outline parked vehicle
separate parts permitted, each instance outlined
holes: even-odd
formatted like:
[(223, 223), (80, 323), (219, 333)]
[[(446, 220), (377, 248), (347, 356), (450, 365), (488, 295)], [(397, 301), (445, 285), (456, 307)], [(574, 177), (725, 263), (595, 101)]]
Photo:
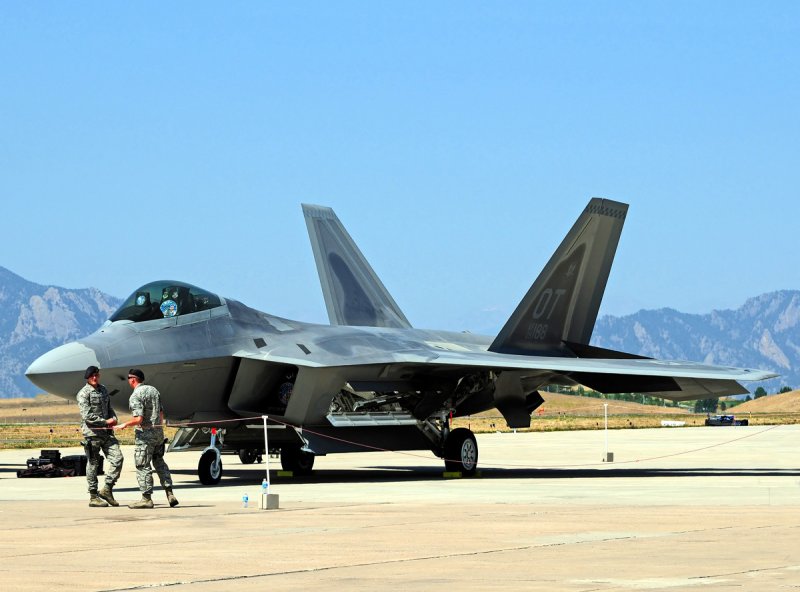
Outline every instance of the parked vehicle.
[(734, 415), (716, 415), (714, 416), (709, 416), (705, 421), (705, 426), (747, 426), (749, 422), (747, 419), (737, 420)]

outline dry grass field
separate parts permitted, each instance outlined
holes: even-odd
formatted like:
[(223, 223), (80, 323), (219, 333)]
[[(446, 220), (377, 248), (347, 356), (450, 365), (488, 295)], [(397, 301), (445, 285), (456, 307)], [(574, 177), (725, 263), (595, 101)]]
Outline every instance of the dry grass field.
[[(83, 437), (80, 432), (80, 416), (76, 401), (69, 401), (53, 395), (40, 395), (34, 398), (0, 399), (0, 448), (37, 448), (78, 446)], [(131, 418), (127, 410), (127, 399), (116, 397), (112, 402), (121, 422)], [(122, 444), (133, 444), (134, 431), (130, 429), (116, 434)], [(176, 431), (167, 429), (167, 435), (170, 436)]]
[(787, 413), (796, 413), (800, 414), (800, 390), (794, 390), (785, 393), (777, 394), (764, 397), (743, 403), (735, 407), (732, 412), (739, 413), (778, 413), (782, 414)]
[[(608, 425), (610, 429), (621, 429), (662, 427), (662, 421), (684, 421), (686, 427), (705, 426), (706, 415), (693, 413), (689, 409), (646, 405), (637, 403), (589, 398), (561, 394), (542, 392), (545, 403), (532, 414), (531, 427), (520, 431), (538, 431), (602, 429), (604, 425), (604, 403), (608, 403)], [(800, 423), (800, 389), (790, 392), (761, 398), (741, 404), (723, 413), (733, 414), (742, 419), (748, 419), (750, 425), (779, 425)], [(474, 432), (496, 431), (507, 431), (505, 423), (497, 411), (493, 411), (468, 418), (459, 418), (453, 422), (455, 426), (470, 427)]]
[[(544, 404), (533, 413), (530, 427), (518, 431), (592, 430), (604, 428), (604, 403), (608, 403), (608, 424), (610, 429), (628, 429), (662, 427), (662, 421), (683, 421), (687, 427), (704, 425), (706, 415), (692, 413), (685, 408), (664, 407), (543, 392)], [(77, 446), (82, 439), (79, 428), (79, 414), (76, 403), (50, 395), (41, 395), (34, 398), (16, 399), (0, 399), (0, 448), (37, 448)], [(800, 424), (800, 390), (750, 401), (737, 406), (728, 412), (749, 420), (750, 425)], [(453, 421), (453, 427), (468, 427), (477, 433), (509, 430), (499, 412), (492, 411), (469, 417), (457, 418)], [(113, 402), (121, 421), (129, 419), (126, 399), (117, 397)], [(133, 443), (133, 430), (126, 430), (117, 434), (123, 444)], [(167, 435), (171, 436), (176, 430), (167, 428)]]

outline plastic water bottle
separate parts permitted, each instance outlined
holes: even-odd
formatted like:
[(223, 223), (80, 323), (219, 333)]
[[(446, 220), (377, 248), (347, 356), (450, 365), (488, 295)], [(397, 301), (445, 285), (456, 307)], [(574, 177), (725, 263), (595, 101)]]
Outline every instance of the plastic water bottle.
[(266, 478), (264, 478), (261, 485), (261, 491), (262, 495), (267, 494), (268, 492), (268, 485), (269, 485)]
[(242, 498), (242, 506), (243, 508), (247, 508), (249, 499), (248, 495), (245, 493)]

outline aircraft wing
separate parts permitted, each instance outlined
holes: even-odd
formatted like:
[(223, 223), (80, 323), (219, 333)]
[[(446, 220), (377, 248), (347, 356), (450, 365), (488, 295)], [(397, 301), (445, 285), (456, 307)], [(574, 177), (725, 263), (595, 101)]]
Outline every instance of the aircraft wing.
[(396, 374), (393, 369), (418, 377), (435, 375), (464, 374), (464, 370), (510, 372), (521, 377), (550, 375), (606, 393), (641, 392), (676, 400), (685, 400), (748, 393), (737, 381), (756, 381), (776, 377), (772, 372), (742, 368), (711, 366), (692, 362), (645, 359), (599, 359), (518, 355), (476, 351), (456, 351), (445, 349), (446, 345), (421, 347), (391, 352), (373, 352), (321, 361), (310, 356), (301, 357), (245, 352), (237, 352), (238, 357), (290, 364), (310, 368), (336, 368), (346, 377), (349, 368), (358, 368), (358, 375), (363, 377), (365, 367), (373, 366), (376, 377)]
[(644, 358), (630, 359), (597, 359), (518, 355), (487, 352), (440, 350), (436, 346), (429, 348), (423, 347), (392, 352), (374, 352), (344, 357), (330, 363), (320, 362), (308, 357), (276, 355), (256, 352), (240, 351), (233, 355), (240, 357), (310, 367), (336, 366), (336, 367), (395, 364), (422, 364), (442, 367), (467, 368), (471, 367), (489, 370), (544, 371), (567, 374), (578, 373), (594, 373), (598, 374), (721, 379), (756, 381), (773, 378), (779, 375), (768, 371), (731, 367), (714, 366), (686, 361), (668, 361)]
[(439, 354), (432, 363), (460, 366), (474, 366), (492, 369), (529, 370), (546, 370), (558, 373), (592, 373), (613, 375), (617, 374), (647, 376), (699, 378), (740, 380), (760, 380), (777, 376), (767, 371), (713, 366), (690, 362), (647, 359), (596, 359), (547, 357), (504, 354), (447, 351)]

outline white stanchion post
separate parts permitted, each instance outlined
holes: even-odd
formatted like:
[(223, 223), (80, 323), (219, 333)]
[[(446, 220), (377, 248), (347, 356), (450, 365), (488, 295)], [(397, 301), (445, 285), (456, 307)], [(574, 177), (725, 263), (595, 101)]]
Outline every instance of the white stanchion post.
[(277, 494), (270, 493), (270, 466), (269, 468), (270, 455), (268, 443), (267, 415), (262, 415), (264, 434), (264, 446), (266, 462), (266, 474), (265, 479), (267, 486), (266, 493), (262, 491), (260, 503), (260, 510), (279, 509), (279, 498)]
[(613, 453), (609, 453), (608, 448), (608, 414), (607, 410), (608, 408), (608, 404), (604, 402), (604, 423), (605, 445), (605, 451), (603, 459), (603, 462), (613, 462)]
[(267, 425), (268, 415), (262, 415), (264, 436), (264, 445), (266, 464), (266, 478), (268, 489), (270, 484), (270, 480), (269, 461), (270, 457), (268, 443), (268, 434)]

